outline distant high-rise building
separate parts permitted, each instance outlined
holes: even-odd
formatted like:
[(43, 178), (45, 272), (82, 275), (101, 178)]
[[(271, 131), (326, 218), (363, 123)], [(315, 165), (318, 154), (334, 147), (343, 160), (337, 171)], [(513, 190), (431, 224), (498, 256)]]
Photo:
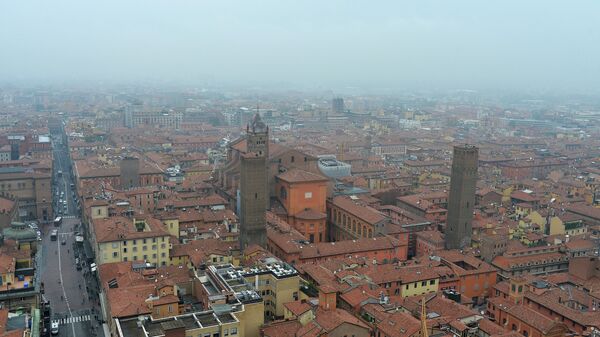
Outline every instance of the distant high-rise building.
[(20, 156), (20, 148), (19, 144), (20, 143), (14, 142), (9, 145), (11, 145), (11, 149), (10, 160), (19, 160)]
[(133, 107), (131, 106), (127, 106), (125, 107), (124, 116), (124, 126), (128, 128), (133, 128)]
[(448, 214), (446, 223), (445, 244), (447, 249), (459, 249), (469, 246), (471, 242), (473, 209), (474, 207), (478, 165), (478, 148), (472, 145), (454, 146), (451, 176), (451, 184), (448, 205)]
[(343, 114), (345, 111), (344, 101), (343, 98), (337, 97), (332, 99), (332, 112), (336, 114)]
[(166, 110), (160, 107), (150, 107), (135, 103), (127, 106), (125, 109), (123, 116), (123, 123), (126, 128), (143, 127), (162, 128), (169, 129), (180, 129), (183, 118), (183, 112), (171, 110)]
[(269, 199), (267, 169), (267, 161), (269, 154), (269, 143), (268, 128), (261, 119), (259, 114), (256, 114), (251, 122), (247, 127), (247, 150), (241, 157), (240, 182), (240, 234), (239, 238), (240, 242), (240, 248), (244, 249), (250, 245), (255, 244), (265, 247), (266, 243), (266, 211)]

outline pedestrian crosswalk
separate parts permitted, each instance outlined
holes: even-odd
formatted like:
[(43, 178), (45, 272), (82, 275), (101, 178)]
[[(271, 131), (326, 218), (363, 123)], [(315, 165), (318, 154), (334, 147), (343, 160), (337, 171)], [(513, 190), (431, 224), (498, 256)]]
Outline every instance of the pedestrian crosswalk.
[(54, 321), (59, 323), (59, 325), (63, 325), (68, 324), (82, 322), (90, 321), (91, 319), (91, 315), (83, 315), (79, 316), (73, 316), (59, 319)]
[(73, 219), (77, 217), (74, 215), (66, 215), (62, 217), (64, 218), (62, 219)]

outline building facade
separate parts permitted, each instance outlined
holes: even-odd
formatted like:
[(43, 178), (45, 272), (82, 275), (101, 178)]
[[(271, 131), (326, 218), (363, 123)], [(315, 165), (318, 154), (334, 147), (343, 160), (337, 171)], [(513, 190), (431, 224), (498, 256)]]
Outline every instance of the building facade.
[(267, 159), (269, 156), (269, 139), (268, 128), (261, 120), (259, 115), (256, 114), (251, 124), (247, 128), (247, 151), (241, 158), (240, 195), (240, 248), (243, 249), (252, 244), (257, 244), (263, 247), (266, 245), (266, 220), (265, 216), (269, 199), (267, 173)]
[(475, 201), (475, 194), (477, 178), (478, 160), (478, 148), (471, 145), (466, 145), (462, 146), (455, 146), (452, 165), (450, 194), (448, 204), (448, 213), (445, 236), (446, 240), (446, 248), (451, 249), (455, 249), (470, 246), (471, 241), (473, 208)]

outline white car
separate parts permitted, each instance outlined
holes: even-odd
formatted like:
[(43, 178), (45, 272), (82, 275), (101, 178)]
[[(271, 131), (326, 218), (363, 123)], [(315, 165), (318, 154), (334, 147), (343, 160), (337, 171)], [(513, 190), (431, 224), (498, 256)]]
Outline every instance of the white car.
[(55, 321), (51, 323), (51, 331), (50, 331), (52, 335), (58, 335), (59, 331), (59, 322)]

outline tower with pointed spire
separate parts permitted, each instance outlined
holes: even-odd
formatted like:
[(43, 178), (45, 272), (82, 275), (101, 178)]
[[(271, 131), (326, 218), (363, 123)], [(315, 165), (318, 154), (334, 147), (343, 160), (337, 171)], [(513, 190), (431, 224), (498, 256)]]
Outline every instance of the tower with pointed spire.
[(251, 122), (247, 125), (246, 152), (241, 156), (240, 183), (240, 234), (239, 238), (240, 242), (240, 249), (244, 249), (250, 245), (255, 244), (266, 247), (266, 212), (268, 205), (268, 187), (267, 162), (269, 154), (269, 132), (268, 128), (257, 113)]

